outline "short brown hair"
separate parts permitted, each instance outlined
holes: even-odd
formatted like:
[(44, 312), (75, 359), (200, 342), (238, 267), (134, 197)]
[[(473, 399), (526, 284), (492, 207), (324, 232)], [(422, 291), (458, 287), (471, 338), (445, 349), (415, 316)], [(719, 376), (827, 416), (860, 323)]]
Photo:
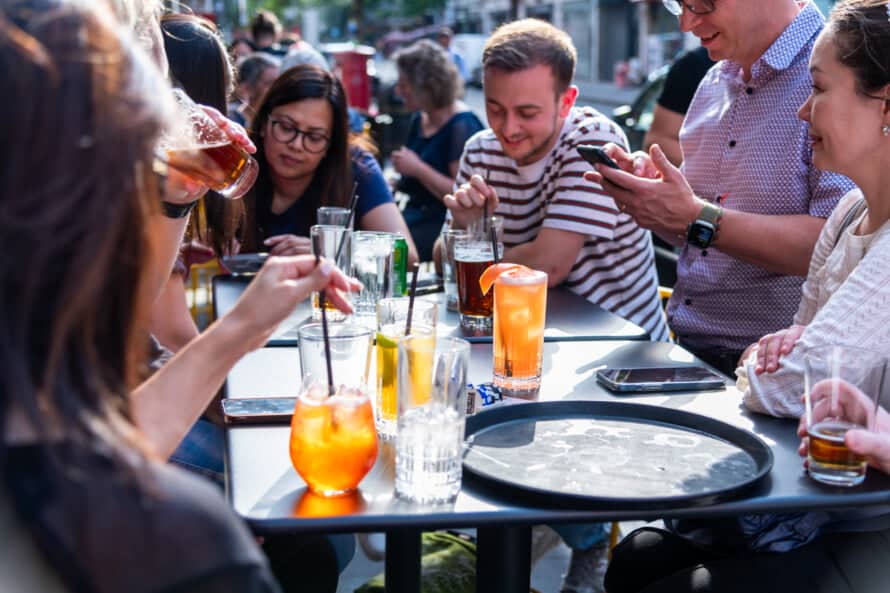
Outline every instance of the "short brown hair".
[(556, 79), (557, 93), (563, 93), (571, 84), (577, 59), (577, 52), (569, 35), (543, 20), (528, 18), (505, 24), (496, 29), (487, 42), (483, 50), (482, 63), (484, 69), (492, 68), (508, 72), (516, 72), (543, 64), (550, 66)]
[(394, 57), (399, 73), (411, 86), (423, 110), (442, 108), (449, 106), (459, 97), (463, 89), (457, 69), (450, 55), (440, 46), (428, 40), (421, 40), (398, 51)]

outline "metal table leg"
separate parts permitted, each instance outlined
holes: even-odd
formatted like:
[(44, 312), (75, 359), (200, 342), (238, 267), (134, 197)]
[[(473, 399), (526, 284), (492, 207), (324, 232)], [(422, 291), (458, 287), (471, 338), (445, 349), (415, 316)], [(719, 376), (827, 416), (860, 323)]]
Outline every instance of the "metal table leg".
[(421, 557), (421, 531), (416, 529), (394, 529), (386, 532), (385, 579), (385, 588), (387, 593), (420, 593)]
[(476, 589), (477, 593), (528, 593), (530, 585), (531, 526), (509, 526), (507, 527), (486, 527), (477, 529), (477, 548)]

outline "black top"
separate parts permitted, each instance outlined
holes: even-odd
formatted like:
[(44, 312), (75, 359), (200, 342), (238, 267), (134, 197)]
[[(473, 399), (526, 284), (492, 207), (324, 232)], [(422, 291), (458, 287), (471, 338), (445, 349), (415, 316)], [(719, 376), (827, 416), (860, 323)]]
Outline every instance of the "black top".
[(669, 69), (662, 92), (657, 101), (659, 105), (671, 111), (685, 115), (701, 80), (714, 63), (708, 56), (707, 50), (703, 47), (699, 47), (680, 56)]
[(276, 592), (280, 590), (252, 536), (211, 484), (170, 466), (144, 461), (140, 483), (111, 464), (110, 458), (94, 452), (77, 452), (79, 448), (69, 443), (52, 448), (66, 475), (62, 475), (44, 446), (32, 445), (7, 448), (5, 487), (12, 495), (18, 516), (34, 535), (36, 543), (71, 591), (104, 593), (195, 592)]

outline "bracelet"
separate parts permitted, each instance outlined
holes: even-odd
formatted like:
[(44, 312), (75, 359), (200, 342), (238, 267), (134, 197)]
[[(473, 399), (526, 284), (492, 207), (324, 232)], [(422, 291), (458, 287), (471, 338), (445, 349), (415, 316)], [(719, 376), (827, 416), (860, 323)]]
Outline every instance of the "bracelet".
[(183, 204), (174, 203), (166, 201), (161, 202), (163, 214), (168, 218), (175, 219), (186, 218), (198, 202), (198, 199), (189, 203)]

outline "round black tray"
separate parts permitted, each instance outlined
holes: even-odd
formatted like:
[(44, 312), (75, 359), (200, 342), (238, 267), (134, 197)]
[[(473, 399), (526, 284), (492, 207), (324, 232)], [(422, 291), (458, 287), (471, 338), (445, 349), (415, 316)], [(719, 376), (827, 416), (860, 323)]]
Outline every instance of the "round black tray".
[(675, 409), (632, 403), (583, 401), (561, 401), (518, 404), (488, 410), (467, 419), (463, 468), (472, 477), (513, 499), (517, 494), (537, 504), (555, 505), (563, 503), (579, 507), (646, 509), (683, 507), (710, 504), (741, 495), (755, 486), (768, 475), (773, 463), (772, 453), (765, 443), (751, 433), (715, 419)]

